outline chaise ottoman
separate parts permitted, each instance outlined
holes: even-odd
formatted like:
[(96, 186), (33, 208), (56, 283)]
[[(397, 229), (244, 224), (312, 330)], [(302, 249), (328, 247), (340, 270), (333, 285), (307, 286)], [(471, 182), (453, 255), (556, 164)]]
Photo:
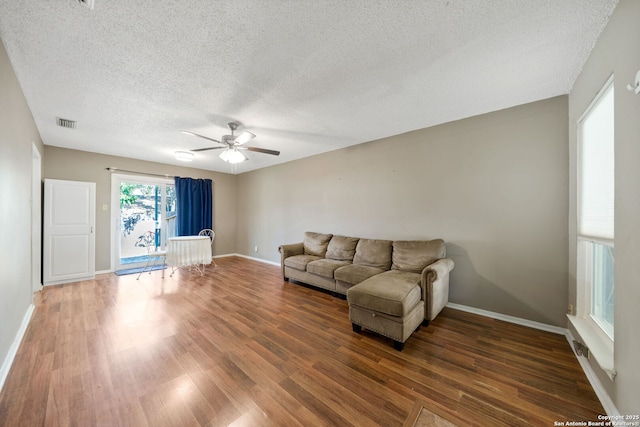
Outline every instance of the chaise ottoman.
[(347, 298), (349, 305), (349, 317), (354, 331), (358, 333), (364, 328), (394, 340), (394, 347), (401, 352), (405, 342), (414, 331), (418, 329), (424, 319), (425, 303), (421, 296), (420, 275), (413, 273), (396, 270), (390, 270), (365, 280), (347, 290)]

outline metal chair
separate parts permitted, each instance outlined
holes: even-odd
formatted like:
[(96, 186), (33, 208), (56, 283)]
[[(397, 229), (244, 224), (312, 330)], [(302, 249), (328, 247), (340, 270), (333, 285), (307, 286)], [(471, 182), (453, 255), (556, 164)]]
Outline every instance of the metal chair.
[[(198, 236), (206, 236), (210, 238), (212, 244), (215, 237), (215, 232), (211, 229), (202, 229), (198, 234)], [(214, 259), (212, 257), (212, 261), (214, 265), (214, 267), (218, 267)], [(212, 249), (212, 255), (213, 253), (213, 247)]]
[(140, 236), (135, 246), (141, 247), (145, 247), (147, 251), (147, 261), (145, 265), (138, 275), (136, 280), (139, 280), (142, 273), (148, 270), (149, 274), (151, 273), (159, 260), (162, 260), (162, 278), (164, 278), (164, 273), (166, 265), (166, 251), (157, 249), (156, 242), (156, 235), (153, 231), (149, 231)]

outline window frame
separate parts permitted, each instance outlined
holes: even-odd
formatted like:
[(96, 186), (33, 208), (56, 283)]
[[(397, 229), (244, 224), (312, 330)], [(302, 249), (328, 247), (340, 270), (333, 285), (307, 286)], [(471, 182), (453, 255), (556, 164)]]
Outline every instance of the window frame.
[(614, 345), (615, 327), (610, 335), (595, 318), (592, 314), (592, 303), (593, 285), (592, 281), (593, 267), (593, 244), (601, 244), (615, 249), (614, 238), (612, 239), (581, 234), (582, 183), (582, 175), (583, 125), (585, 120), (608, 92), (611, 90), (614, 97), (614, 157), (615, 155), (615, 92), (614, 77), (612, 73), (577, 121), (576, 170), (576, 285), (576, 311), (575, 316), (569, 315), (569, 319), (585, 343), (600, 366), (613, 381), (615, 377), (614, 360)]

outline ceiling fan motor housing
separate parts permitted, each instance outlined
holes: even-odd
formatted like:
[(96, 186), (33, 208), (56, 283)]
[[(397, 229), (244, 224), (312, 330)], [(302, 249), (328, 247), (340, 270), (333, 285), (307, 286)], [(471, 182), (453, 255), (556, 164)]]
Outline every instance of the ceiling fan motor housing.
[(222, 143), (230, 145), (234, 145), (235, 143), (235, 136), (233, 135), (224, 135), (221, 137)]

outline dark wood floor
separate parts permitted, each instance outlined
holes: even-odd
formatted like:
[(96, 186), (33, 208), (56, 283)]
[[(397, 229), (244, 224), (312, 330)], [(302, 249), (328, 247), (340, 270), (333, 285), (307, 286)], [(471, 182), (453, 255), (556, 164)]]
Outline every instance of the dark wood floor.
[(349, 323), (347, 302), (324, 293), (282, 281), (278, 267), (236, 257), (218, 259), (218, 268), (209, 267), (203, 278), (186, 270), (162, 279), (159, 271), (144, 275), (138, 282), (135, 276), (101, 275), (95, 280), (48, 288), (43, 292), (0, 397), (0, 426), (78, 425), (169, 426), (225, 425), (244, 426), (375, 426), (402, 426), (418, 401), (425, 401), (461, 426), (535, 425), (552, 426), (555, 421), (593, 421), (604, 412), (564, 337), (446, 308), (436, 320), (410, 337), (403, 352), (394, 351), (391, 340), (366, 332), (354, 334)]

